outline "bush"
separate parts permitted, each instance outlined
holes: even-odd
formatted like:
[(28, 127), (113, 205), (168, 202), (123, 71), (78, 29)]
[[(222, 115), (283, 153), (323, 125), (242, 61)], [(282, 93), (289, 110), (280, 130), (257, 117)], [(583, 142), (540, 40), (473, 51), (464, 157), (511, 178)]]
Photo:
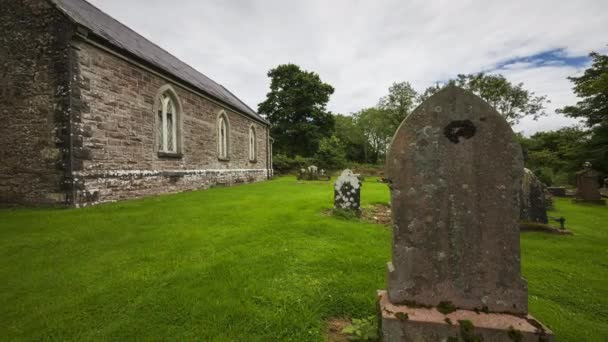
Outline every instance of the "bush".
[(345, 154), (344, 147), (340, 140), (336, 136), (332, 136), (328, 138), (323, 138), (319, 143), (319, 148), (317, 152), (315, 157), (317, 164), (321, 169), (330, 170), (335, 170), (344, 168), (346, 164), (346, 159)]
[(285, 174), (296, 171), (314, 164), (314, 160), (311, 158), (307, 158), (300, 156), (296, 156), (293, 158), (283, 154), (278, 154), (273, 157), (273, 167), (274, 171), (278, 174)]
[(552, 186), (554, 183), (554, 173), (552, 169), (547, 167), (542, 167), (535, 170), (533, 170), (533, 172), (540, 181), (547, 186)]
[(292, 171), (295, 167), (295, 160), (283, 154), (278, 154), (274, 156), (273, 157), (273, 168), (276, 173), (283, 174)]

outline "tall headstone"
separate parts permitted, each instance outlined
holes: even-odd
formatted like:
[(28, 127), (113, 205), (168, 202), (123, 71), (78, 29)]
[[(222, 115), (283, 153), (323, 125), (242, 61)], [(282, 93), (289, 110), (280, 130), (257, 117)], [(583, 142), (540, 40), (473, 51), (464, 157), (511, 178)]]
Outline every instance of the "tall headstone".
[(543, 184), (530, 169), (525, 168), (520, 195), (520, 221), (539, 223), (547, 224), (548, 222), (547, 209), (548, 205), (546, 200), (545, 187)]
[(584, 202), (590, 202), (600, 204), (605, 204), (605, 200), (602, 199), (599, 189), (599, 173), (591, 168), (593, 167), (590, 162), (584, 162), (584, 169), (576, 173), (577, 189), (575, 197), (575, 201)]
[(435, 341), (459, 336), (461, 325), (473, 325), (473, 333), (492, 341), (509, 341), (509, 327), (522, 333), (523, 337), (553, 336), (539, 323), (537, 327), (523, 318), (527, 313), (527, 286), (520, 273), (519, 216), (519, 196), (524, 168), (520, 148), (508, 123), (489, 105), (473, 94), (451, 85), (433, 95), (404, 120), (393, 138), (387, 158), (386, 170), (391, 190), (391, 201), (394, 225), (392, 259), (388, 266), (388, 292), (379, 292), (383, 341)]
[(334, 183), (334, 205), (336, 209), (343, 209), (356, 211), (360, 211), (360, 200), (361, 182), (357, 176), (350, 170), (346, 168), (341, 174)]

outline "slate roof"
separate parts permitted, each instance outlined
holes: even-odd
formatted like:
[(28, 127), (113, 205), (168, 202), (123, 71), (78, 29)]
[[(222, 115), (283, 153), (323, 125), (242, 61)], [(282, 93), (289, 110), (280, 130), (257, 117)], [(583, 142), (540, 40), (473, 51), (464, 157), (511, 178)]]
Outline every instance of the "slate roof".
[(197, 88), (204, 93), (261, 122), (268, 123), (253, 110), (224, 87), (209, 78), (126, 26), (86, 1), (82, 0), (49, 0), (54, 4), (74, 22), (85, 27), (92, 33), (113, 46), (124, 50)]

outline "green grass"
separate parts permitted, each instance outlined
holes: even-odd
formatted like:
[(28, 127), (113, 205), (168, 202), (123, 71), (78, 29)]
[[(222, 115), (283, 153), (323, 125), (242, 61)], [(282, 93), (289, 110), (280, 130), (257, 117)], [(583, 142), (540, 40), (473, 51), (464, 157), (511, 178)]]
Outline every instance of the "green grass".
[[(568, 199), (555, 198), (556, 210), (548, 214), (554, 217), (564, 216), (566, 220), (566, 227), (573, 232), (574, 236), (530, 232), (522, 234), (522, 266), (524, 277), (528, 280), (529, 296), (529, 308), (532, 314), (552, 329), (560, 341), (608, 341), (608, 207), (595, 205), (574, 204)], [(559, 226), (558, 222), (553, 222), (554, 226)]]
[[(179, 194), (70, 210), (44, 209), (0, 210), (0, 334), (2, 340), (139, 340), (284, 341), (323, 340), (326, 319), (334, 317), (366, 317), (375, 313), (375, 291), (385, 287), (385, 264), (390, 258), (391, 233), (387, 227), (352, 220), (329, 217), (324, 214), (332, 205), (333, 193), (330, 182), (306, 182), (300, 185), (291, 176), (262, 183)], [(529, 283), (531, 313), (555, 330), (560, 341), (605, 341), (608, 337), (608, 258), (607, 209), (577, 205), (558, 200), (557, 205), (575, 236), (561, 236), (532, 233), (523, 234), (523, 271)], [(370, 178), (364, 183), (362, 197), (363, 203), (387, 202), (389, 197), (387, 186)]]

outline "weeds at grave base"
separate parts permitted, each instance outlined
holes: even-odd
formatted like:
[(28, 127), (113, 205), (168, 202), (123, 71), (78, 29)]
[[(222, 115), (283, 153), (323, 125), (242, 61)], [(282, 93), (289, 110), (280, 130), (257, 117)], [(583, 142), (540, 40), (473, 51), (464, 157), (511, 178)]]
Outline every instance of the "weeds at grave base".
[(327, 341), (332, 342), (344, 342), (349, 341), (349, 336), (341, 331), (352, 324), (349, 319), (341, 318), (334, 318), (327, 321), (326, 336), (325, 336)]
[(348, 340), (353, 341), (376, 341), (379, 339), (378, 332), (378, 327), (377, 316), (368, 316), (370, 317), (359, 319), (352, 319), (352, 324), (343, 328), (341, 333), (348, 335)]
[(349, 220), (358, 220), (360, 216), (360, 212), (354, 210), (338, 208), (334, 208), (328, 211), (329, 216), (332, 216), (340, 219)]

